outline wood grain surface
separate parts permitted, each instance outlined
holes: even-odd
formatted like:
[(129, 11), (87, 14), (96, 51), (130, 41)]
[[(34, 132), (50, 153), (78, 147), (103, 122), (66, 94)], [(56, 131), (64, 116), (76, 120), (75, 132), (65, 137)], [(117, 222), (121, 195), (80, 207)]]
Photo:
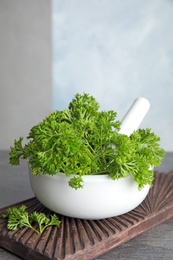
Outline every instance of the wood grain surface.
[[(31, 259), (50, 260), (60, 260), (64, 259), (87, 260), (92, 259), (129, 240), (157, 225), (173, 217), (173, 172), (166, 174), (156, 172), (153, 186), (150, 190), (148, 195), (144, 201), (135, 209), (126, 214), (116, 217), (99, 220), (84, 220), (66, 217), (61, 215), (59, 215), (61, 222), (61, 226), (59, 229), (55, 227), (48, 227), (43, 233), (38, 235), (27, 227), (16, 231), (8, 231), (6, 227), (6, 220), (0, 218), (0, 246), (6, 249), (22, 258), (27, 260)], [(29, 212), (38, 211), (43, 212), (47, 215), (53, 214), (52, 212), (39, 203), (35, 197), (9, 206), (19, 207), (24, 203), (27, 207)], [(0, 210), (0, 214), (1, 214), (9, 207), (6, 207)]]

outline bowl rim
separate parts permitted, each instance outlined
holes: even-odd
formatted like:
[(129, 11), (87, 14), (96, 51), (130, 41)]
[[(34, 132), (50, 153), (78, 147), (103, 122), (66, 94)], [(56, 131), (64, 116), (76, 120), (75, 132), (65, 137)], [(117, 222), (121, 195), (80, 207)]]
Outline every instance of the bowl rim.
[[(120, 182), (128, 180), (130, 180), (137, 184), (134, 180), (134, 177), (131, 175), (124, 176), (116, 179), (112, 179), (109, 174), (90, 174), (86, 175), (82, 175), (83, 184), (85, 182), (104, 182), (104, 181), (112, 183)], [(80, 175), (74, 174), (70, 174), (68, 177), (65, 173), (61, 172), (57, 172), (57, 173), (53, 175), (47, 174), (37, 174), (39, 175), (32, 174), (32, 170), (30, 168), (29, 174), (35, 177), (45, 178), (57, 180), (64, 180), (68, 181), (72, 178), (74, 177), (78, 177)]]

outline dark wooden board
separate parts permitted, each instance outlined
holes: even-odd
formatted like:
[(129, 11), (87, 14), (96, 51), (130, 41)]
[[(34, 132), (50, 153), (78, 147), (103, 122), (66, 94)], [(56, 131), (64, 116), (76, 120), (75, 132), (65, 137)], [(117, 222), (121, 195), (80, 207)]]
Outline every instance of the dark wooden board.
[[(85, 260), (92, 259), (125, 242), (142, 233), (167, 220), (173, 216), (173, 172), (166, 174), (156, 172), (153, 186), (150, 190), (148, 195), (144, 201), (135, 209), (121, 216), (99, 220), (86, 220), (71, 218), (59, 215), (61, 222), (61, 226), (58, 230), (56, 227), (48, 227), (43, 233), (38, 235), (34, 232), (27, 228), (15, 231), (8, 231), (6, 227), (6, 220), (0, 219), (0, 246), (6, 249), (24, 259), (29, 260), (69, 260)], [(25, 204), (30, 212), (36, 211), (43, 212), (48, 215), (53, 213), (52, 212), (39, 203), (36, 198), (32, 198), (9, 206), (10, 207), (17, 207)], [(7, 207), (0, 210), (0, 214), (1, 214), (9, 207)]]

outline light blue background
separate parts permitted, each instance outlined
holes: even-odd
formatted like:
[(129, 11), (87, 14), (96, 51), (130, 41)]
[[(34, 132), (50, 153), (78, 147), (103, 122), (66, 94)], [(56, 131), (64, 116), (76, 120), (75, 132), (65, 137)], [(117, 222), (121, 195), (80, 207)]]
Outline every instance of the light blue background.
[(173, 1), (169, 0), (122, 0), (53, 0), (53, 109), (63, 109), (67, 107), (69, 103), (76, 93), (88, 93), (94, 96), (99, 101), (102, 110), (113, 109), (118, 113), (118, 118), (120, 121), (128, 109), (136, 98), (142, 96), (148, 99), (151, 104), (151, 108), (140, 127), (144, 128), (148, 127), (161, 137), (161, 146), (167, 151), (173, 151)]

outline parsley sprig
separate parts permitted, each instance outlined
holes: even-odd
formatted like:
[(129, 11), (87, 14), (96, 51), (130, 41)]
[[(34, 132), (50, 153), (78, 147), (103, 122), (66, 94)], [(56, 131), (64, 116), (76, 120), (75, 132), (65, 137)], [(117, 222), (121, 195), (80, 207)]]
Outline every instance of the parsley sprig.
[[(26, 207), (27, 206), (23, 205), (22, 206), (18, 208), (16, 207), (9, 208), (0, 216), (4, 219), (7, 219), (7, 228), (12, 231), (14, 231), (18, 229), (19, 228), (27, 227), (31, 229), (38, 234), (43, 232), (48, 226), (55, 226), (59, 228), (61, 223), (58, 218), (56, 214), (52, 215), (49, 219), (44, 213), (34, 211), (34, 212), (30, 214), (26, 211)], [(35, 228), (34, 225), (36, 222), (38, 225), (38, 229)]]
[(48, 174), (53, 175), (63, 171), (68, 177), (74, 174), (77, 176), (71, 178), (68, 184), (75, 189), (83, 187), (82, 175), (91, 175), (108, 174), (113, 179), (118, 179), (131, 174), (138, 185), (139, 189), (143, 188), (147, 184), (152, 185), (154, 174), (150, 167), (159, 166), (166, 152), (159, 145), (160, 138), (149, 129), (140, 129), (134, 132), (129, 136), (119, 133), (121, 125), (120, 121), (116, 120), (117, 114), (114, 110), (104, 111), (100, 111), (100, 106), (94, 97), (87, 94), (76, 94), (74, 98), (70, 103), (67, 109), (61, 111), (57, 110), (48, 115), (43, 121), (32, 127), (27, 138), (29, 140), (27, 144), (22, 145), (22, 137), (14, 141), (14, 145), (11, 149), (10, 154), (10, 164), (17, 165), (20, 163), (20, 159), (27, 159), (32, 169), (32, 174)]

